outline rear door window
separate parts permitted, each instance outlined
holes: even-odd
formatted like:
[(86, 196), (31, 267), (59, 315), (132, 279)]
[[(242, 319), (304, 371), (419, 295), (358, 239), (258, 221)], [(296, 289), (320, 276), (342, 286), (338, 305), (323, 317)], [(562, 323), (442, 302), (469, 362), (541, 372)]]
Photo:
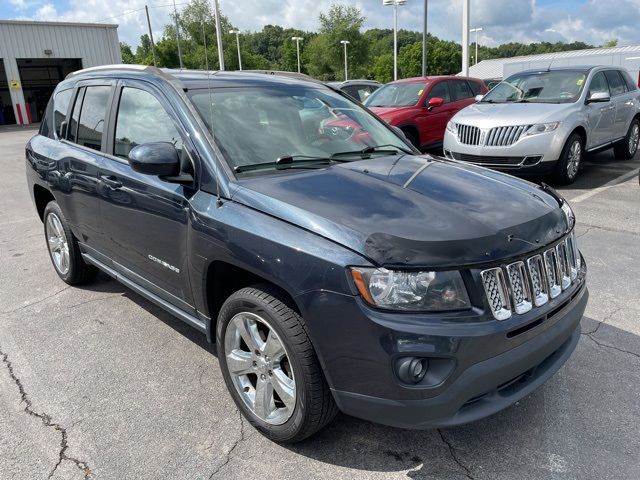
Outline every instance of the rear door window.
[(473, 81), (468, 81), (468, 84), (472, 92), (473, 96), (477, 96), (477, 95), (481, 94), (481, 86), (477, 83)]
[(474, 96), (469, 86), (465, 80), (454, 80), (450, 82), (452, 102), (463, 100)]
[(629, 91), (632, 91), (637, 90), (637, 86), (630, 74), (625, 69), (624, 71), (620, 71)]
[(78, 91), (72, 113), (70, 121), (69, 120), (68, 134), (67, 136), (68, 140), (75, 143), (77, 136), (78, 123), (83, 100), (85, 92), (85, 87), (81, 87)]
[(614, 70), (609, 70), (605, 72), (605, 74), (608, 81), (611, 93), (611, 96), (615, 96), (623, 94), (627, 91), (626, 85), (618, 71)]
[(87, 86), (82, 105), (78, 127), (77, 138), (76, 144), (100, 151), (102, 144), (102, 137), (105, 125), (105, 119), (107, 106), (111, 90), (111, 86)]

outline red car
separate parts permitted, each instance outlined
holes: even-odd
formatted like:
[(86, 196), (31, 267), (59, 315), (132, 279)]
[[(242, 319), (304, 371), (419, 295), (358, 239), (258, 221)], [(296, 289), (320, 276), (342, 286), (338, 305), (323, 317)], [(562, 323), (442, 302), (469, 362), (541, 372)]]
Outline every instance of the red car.
[(456, 76), (434, 76), (403, 79), (386, 84), (370, 95), (365, 102), (366, 106), (391, 125), (399, 127), (415, 146), (423, 150), (441, 147), (447, 123), (459, 110), (475, 102), (475, 96), (487, 93), (487, 88), (480, 79)]

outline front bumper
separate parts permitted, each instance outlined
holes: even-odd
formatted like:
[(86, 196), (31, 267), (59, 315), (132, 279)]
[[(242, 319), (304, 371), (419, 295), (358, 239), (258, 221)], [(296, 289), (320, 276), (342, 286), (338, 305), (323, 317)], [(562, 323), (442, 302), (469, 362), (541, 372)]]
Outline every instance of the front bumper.
[(564, 130), (557, 131), (528, 137), (523, 137), (511, 146), (491, 147), (480, 145), (469, 145), (461, 143), (456, 136), (447, 130), (444, 137), (443, 148), (447, 158), (464, 161), (502, 171), (534, 174), (547, 173), (553, 170), (554, 165), (560, 157), (564, 146)]
[[(583, 271), (582, 278), (560, 297), (549, 302), (543, 312), (524, 314), (503, 322), (489, 321), (474, 323), (468, 319), (433, 322), (415, 315), (385, 313), (371, 310), (358, 299), (352, 297), (330, 298), (333, 294), (324, 291), (320, 298), (308, 295), (303, 314), (336, 402), (344, 413), (374, 422), (402, 428), (426, 428), (457, 425), (474, 421), (495, 413), (523, 398), (548, 380), (569, 358), (579, 339), (579, 324), (589, 298)], [(397, 358), (410, 355), (428, 357), (435, 371), (428, 385), (406, 385), (399, 380), (393, 367)]]

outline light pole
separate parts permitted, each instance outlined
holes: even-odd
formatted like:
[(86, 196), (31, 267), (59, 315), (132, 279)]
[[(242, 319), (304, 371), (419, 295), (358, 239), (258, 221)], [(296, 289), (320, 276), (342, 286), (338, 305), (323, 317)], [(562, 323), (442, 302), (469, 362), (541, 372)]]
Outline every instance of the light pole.
[(220, 12), (218, 0), (214, 0), (215, 19), (216, 27), (216, 32), (217, 44), (219, 60), (219, 68), (221, 71), (225, 71), (224, 59), (224, 55), (222, 41), (222, 37), (220, 16)]
[(238, 54), (239, 70), (242, 71), (242, 65), (241, 54), (239, 38), (240, 30), (236, 29), (232, 29), (228, 31), (231, 34), (235, 34), (236, 36), (237, 50)]
[(469, 30), (470, 33), (475, 33), (475, 64), (479, 63), (478, 62), (478, 32), (483, 31), (483, 27), (478, 27)]
[(300, 42), (304, 40), (304, 38), (302, 37), (295, 36), (291, 38), (293, 39), (292, 40), (296, 42), (297, 60), (297, 65), (298, 73), (301, 73), (300, 54)]
[(177, 46), (178, 50), (179, 62), (180, 69), (184, 68), (183, 67), (183, 64), (181, 51), (180, 38), (178, 19), (178, 15), (177, 13), (175, 0), (173, 0), (174, 14), (175, 25), (176, 31)]
[(394, 80), (397, 80), (398, 75), (397, 74), (397, 55), (398, 51), (397, 44), (397, 7), (406, 4), (408, 0), (383, 0), (383, 6), (394, 6), (394, 67)]
[(462, 0), (463, 5), (462, 12), (462, 75), (466, 77), (469, 75), (469, 20), (470, 16), (469, 12), (470, 8), (470, 0)]
[(345, 81), (348, 80), (348, 76), (347, 57), (347, 45), (351, 43), (347, 40), (341, 40), (340, 43), (343, 44), (344, 48), (344, 63), (345, 77)]

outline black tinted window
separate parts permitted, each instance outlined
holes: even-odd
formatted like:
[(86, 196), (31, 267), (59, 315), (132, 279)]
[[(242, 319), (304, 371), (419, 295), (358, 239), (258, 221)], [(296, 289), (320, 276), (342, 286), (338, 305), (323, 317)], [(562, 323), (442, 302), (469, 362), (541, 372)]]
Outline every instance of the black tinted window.
[(471, 89), (472, 93), (474, 97), (480, 94), (481, 94), (481, 86), (477, 83), (473, 81), (469, 81), (468, 84)]
[(102, 136), (104, 127), (107, 104), (109, 96), (112, 87), (106, 86), (88, 86), (85, 93), (79, 121), (76, 143), (83, 146), (97, 150), (101, 150)]
[(430, 92), (426, 100), (428, 104), (428, 101), (432, 98), (442, 98), (446, 103), (451, 101), (449, 90), (447, 82), (442, 81), (434, 86)]
[(629, 91), (637, 90), (637, 86), (630, 74), (626, 70), (619, 73), (621, 73)]
[(455, 80), (450, 82), (451, 92), (452, 101), (457, 101), (473, 97), (473, 95), (466, 81), (462, 80)]
[(51, 124), (52, 107), (53, 103), (53, 99), (51, 98), (48, 103), (40, 125), (39, 134), (50, 138), (54, 138), (53, 133), (50, 126)]
[(183, 148), (183, 141), (176, 127), (171, 118), (159, 101), (150, 93), (140, 89), (124, 87), (121, 94), (116, 123), (116, 135), (114, 149), (114, 154), (121, 157), (127, 157), (131, 149), (137, 145), (149, 142), (169, 142), (174, 144), (179, 151)]
[(626, 86), (621, 76), (618, 71), (610, 70), (605, 72), (606, 77), (608, 81), (612, 97), (626, 92), (627, 90)]
[(53, 121), (55, 133), (58, 138), (62, 138), (61, 131), (61, 124), (65, 121), (69, 105), (73, 91), (71, 88), (66, 90), (62, 90), (55, 94), (53, 101)]

